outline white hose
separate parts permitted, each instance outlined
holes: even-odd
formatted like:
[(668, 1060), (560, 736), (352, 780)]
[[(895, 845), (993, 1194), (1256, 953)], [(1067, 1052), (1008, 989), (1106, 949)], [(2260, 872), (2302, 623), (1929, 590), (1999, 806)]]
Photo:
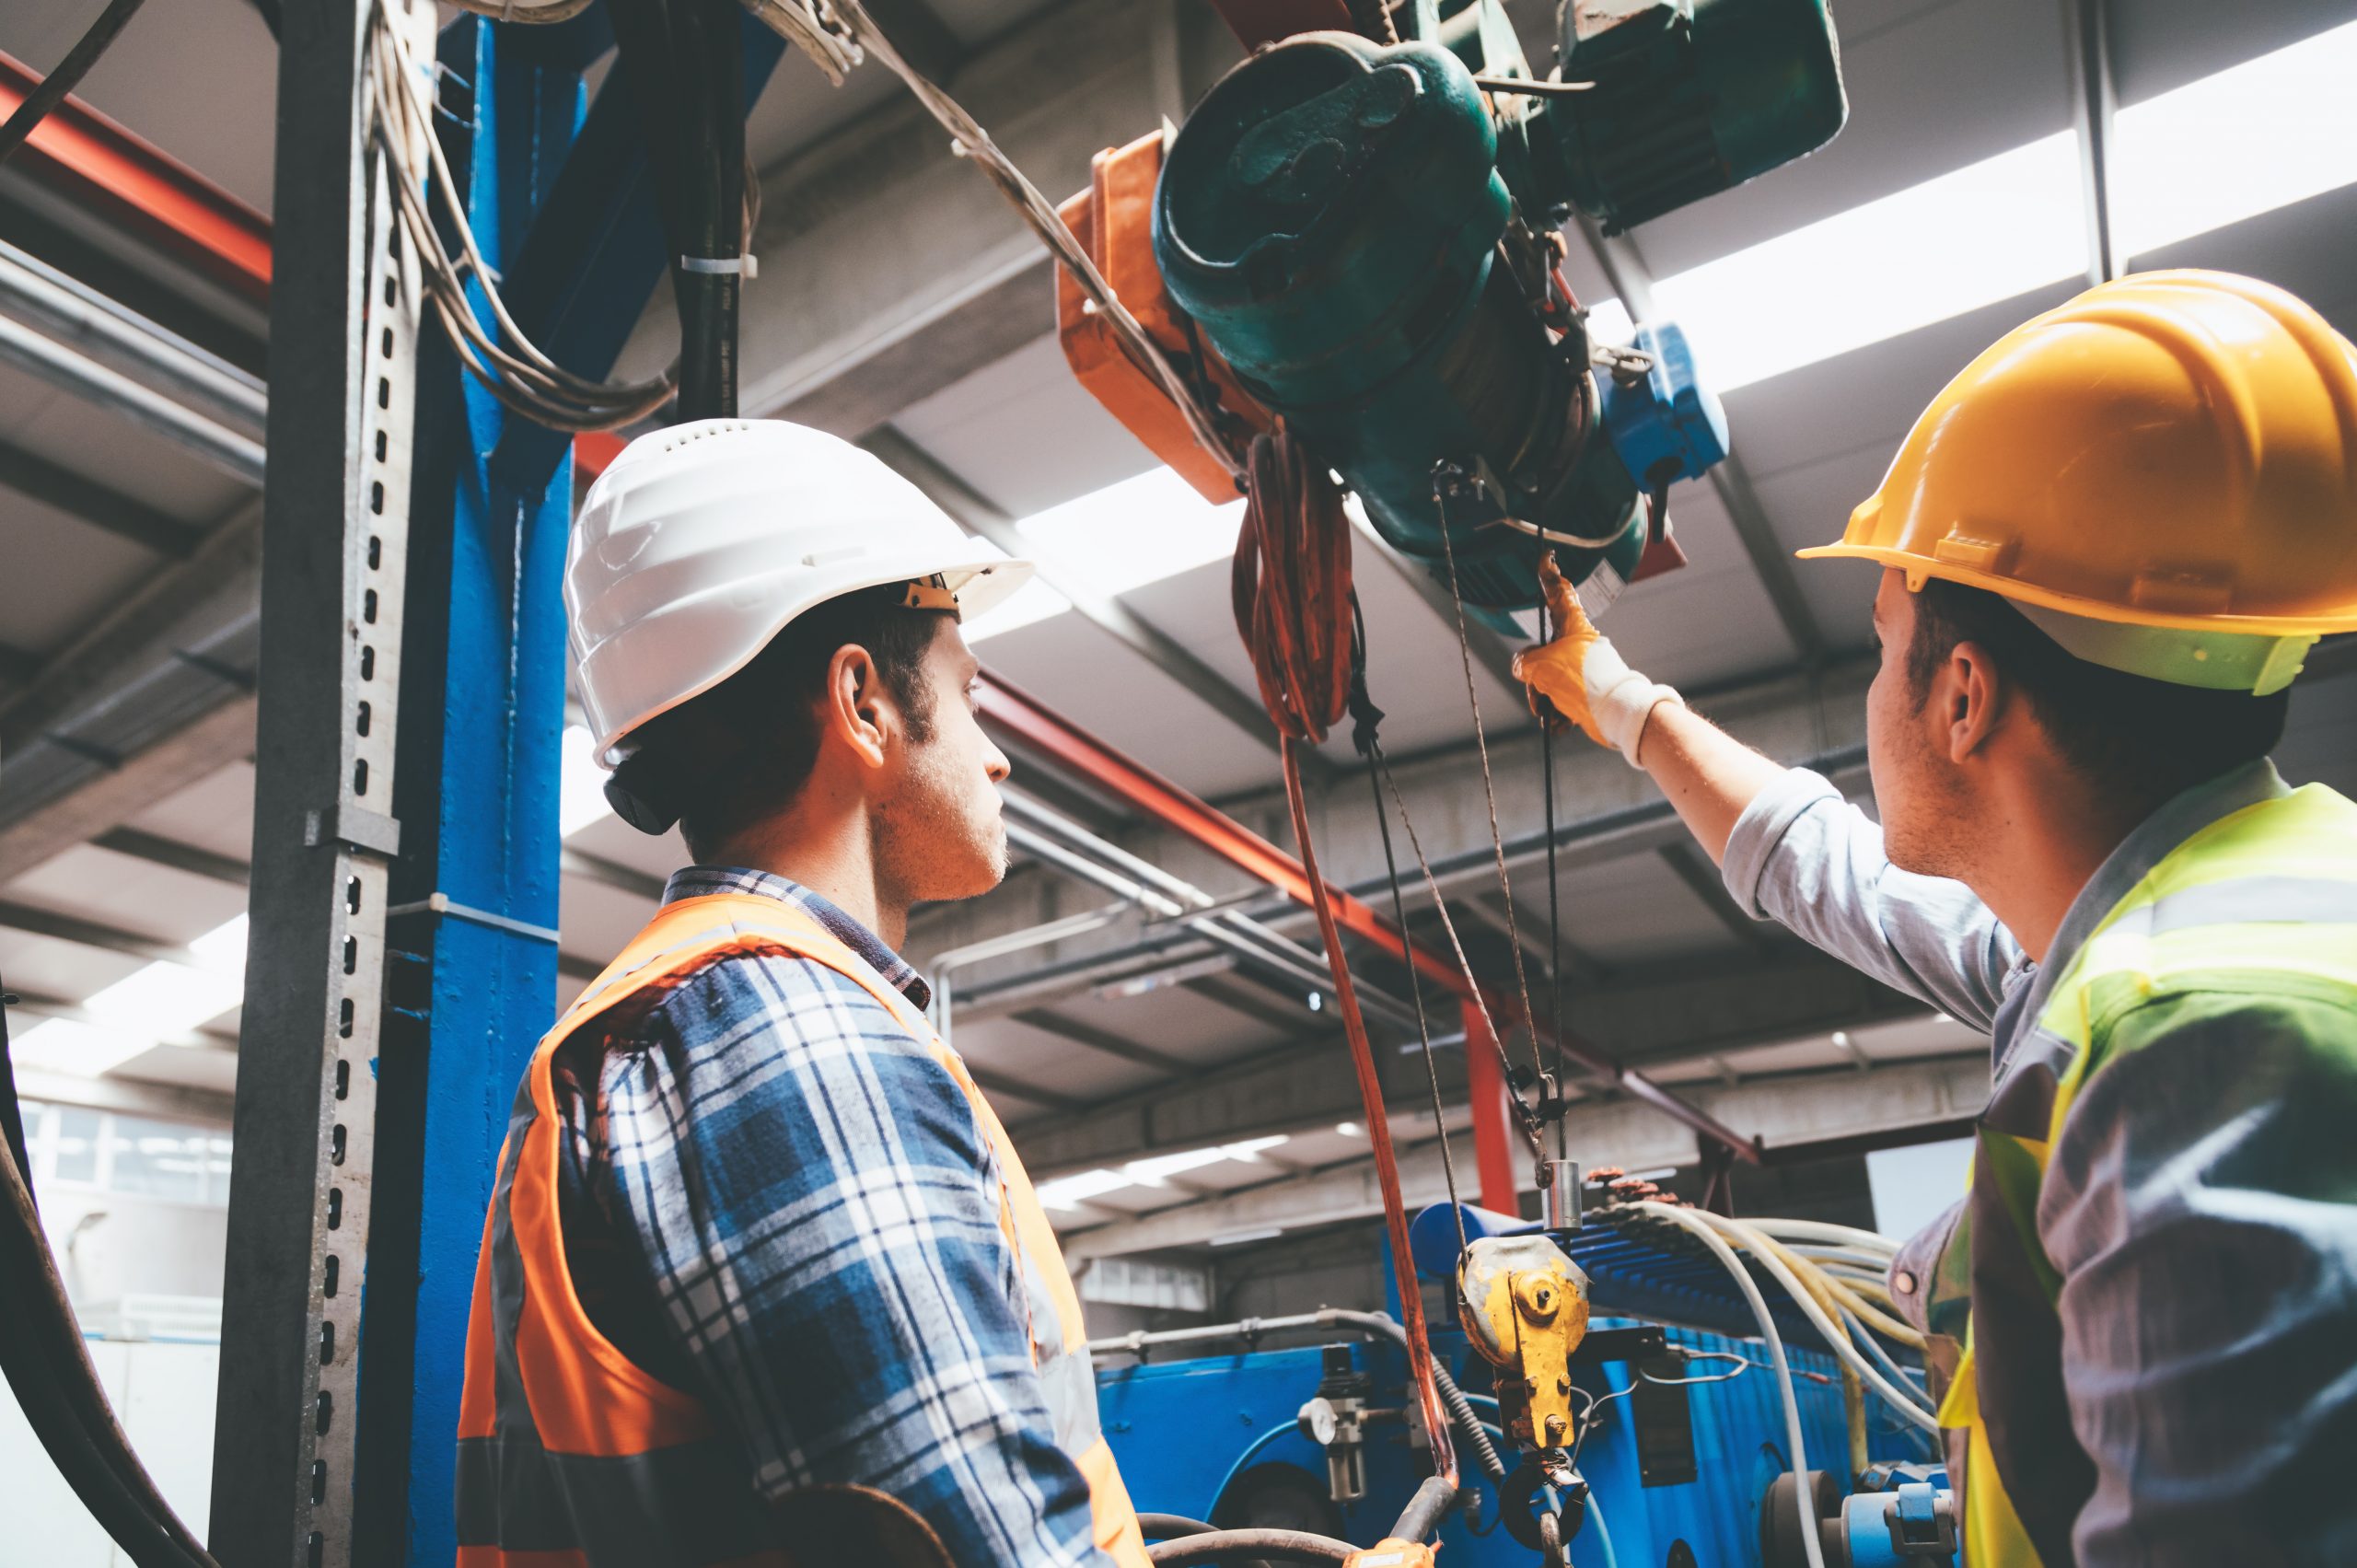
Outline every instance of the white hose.
[[(1912, 1390), (1903, 1395), (1852, 1344), (1772, 1249), (1751, 1247), (1754, 1255), (1786, 1291), (1839, 1358), (1904, 1418), (1923, 1430), (1935, 1434), (1940, 1430), (1936, 1418), (1919, 1402)], [(1692, 1216), (1694, 1224), (1741, 1241), (1747, 1226), (1707, 1212), (1669, 1210), (1666, 1212)], [(1867, 1313), (1859, 1316), (1873, 1320)]]
[(1818, 1262), (1850, 1264), (1880, 1276), (1887, 1272), (1893, 1255), (1855, 1248), (1803, 1242), (1795, 1238), (1781, 1237), (1757, 1221), (1749, 1221), (1753, 1227), (1785, 1243), (1792, 1251)]
[(1833, 1224), (1795, 1219), (1755, 1218), (1745, 1222), (1766, 1233), (1786, 1240), (1801, 1240), (1852, 1247), (1886, 1255), (1894, 1255), (1902, 1244), (1877, 1233)]
[(1797, 1396), (1782, 1342), (1763, 1296), (1748, 1271), (1701, 1213), (1646, 1201), (1629, 1206), (1675, 1224), (1699, 1237), (1730, 1273), (1755, 1317), (1779, 1383), (1795, 1479), (1795, 1507), (1799, 1514), (1801, 1539), (1809, 1568), (1826, 1568), (1812, 1499)]

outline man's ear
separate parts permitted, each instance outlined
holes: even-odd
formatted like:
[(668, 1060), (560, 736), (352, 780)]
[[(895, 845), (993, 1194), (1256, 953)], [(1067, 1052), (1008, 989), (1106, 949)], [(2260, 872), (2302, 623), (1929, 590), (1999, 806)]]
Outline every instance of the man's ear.
[(1937, 714), (1949, 761), (1959, 765), (1979, 752), (2004, 724), (2014, 693), (1986, 646), (1968, 640), (1956, 643), (1933, 686), (1932, 702)]
[(880, 768), (885, 762), (888, 736), (900, 720), (870, 653), (857, 645), (839, 646), (830, 659), (822, 719), (824, 731), (847, 747), (854, 757), (869, 768)]

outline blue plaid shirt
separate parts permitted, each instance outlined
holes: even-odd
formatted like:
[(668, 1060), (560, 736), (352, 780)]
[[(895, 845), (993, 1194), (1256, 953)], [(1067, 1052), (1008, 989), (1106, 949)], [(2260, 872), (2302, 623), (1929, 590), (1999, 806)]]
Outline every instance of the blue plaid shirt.
[[(566, 1132), (562, 1219), (576, 1288), (598, 1329), (648, 1372), (693, 1392), (742, 1440), (749, 1482), (767, 1500), (812, 1483), (860, 1484), (897, 1497), (931, 1525), (958, 1566), (1107, 1564), (1094, 1546), (1087, 1483), (1056, 1441), (1030, 1353), (1018, 1262), (1000, 1230), (995, 1158), (961, 1088), (873, 996), (834, 969), (786, 954), (729, 954), (621, 1005), (557, 1053), (557, 1111)], [(748, 892), (787, 900), (812, 916), (922, 1008), (930, 998), (924, 981), (881, 941), (819, 896), (784, 877), (753, 870), (692, 866), (671, 877), (665, 900)]]

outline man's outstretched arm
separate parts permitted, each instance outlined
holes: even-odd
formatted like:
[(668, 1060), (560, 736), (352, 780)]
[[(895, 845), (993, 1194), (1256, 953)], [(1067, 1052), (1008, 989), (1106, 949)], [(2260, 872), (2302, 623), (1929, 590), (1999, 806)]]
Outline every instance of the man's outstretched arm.
[(1675, 691), (1630, 668), (1608, 640), (1599, 634), (1550, 559), (1540, 569), (1558, 637), (1517, 656), (1516, 671), (1566, 719), (1651, 775), (1701, 846), (1721, 865), (1730, 893), (1749, 914), (1775, 919), (1807, 941), (1863, 971), (1977, 1027), (1988, 1028), (2021, 954), (2018, 946), (1981, 902), (1958, 882), (1901, 872), (1887, 859), (1880, 829), (1815, 772), (1785, 768), (1691, 711)]

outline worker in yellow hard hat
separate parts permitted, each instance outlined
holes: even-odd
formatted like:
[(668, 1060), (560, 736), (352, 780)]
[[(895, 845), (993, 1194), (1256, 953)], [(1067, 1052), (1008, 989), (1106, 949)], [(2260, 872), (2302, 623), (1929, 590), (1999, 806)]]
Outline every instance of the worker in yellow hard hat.
[(2270, 761), (2304, 655), (2321, 634), (2357, 629), (2357, 350), (2298, 298), (2251, 279), (2193, 271), (2147, 273), (2096, 286), (2003, 337), (1935, 398), (1838, 543), (1801, 553), (1876, 562), (1880, 667), (1865, 699), (1876, 824), (1817, 774), (1775, 765), (1625, 665), (1550, 573), (1560, 637), (1522, 656), (1521, 676), (1569, 719), (1651, 774), (1720, 865), (1733, 897), (1873, 976), (1994, 1036), (1994, 1078), (1965, 1201), (1902, 1251), (1887, 1283), (1901, 1313), (1922, 1333), (1971, 1566), (2357, 1563), (2357, 1491), (2343, 1473), (2357, 1446), (2357, 806), (2322, 784), (2289, 788)]

